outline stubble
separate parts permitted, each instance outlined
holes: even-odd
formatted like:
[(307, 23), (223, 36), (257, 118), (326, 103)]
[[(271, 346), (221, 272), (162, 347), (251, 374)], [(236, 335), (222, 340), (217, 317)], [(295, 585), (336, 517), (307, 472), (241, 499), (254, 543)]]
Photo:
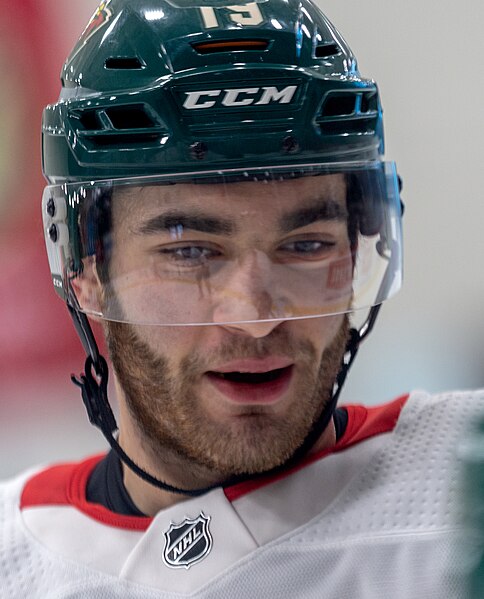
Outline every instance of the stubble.
[[(106, 322), (106, 330), (110, 355), (132, 419), (154, 461), (162, 464), (165, 456), (174, 456), (187, 470), (208, 471), (225, 478), (235, 475), (260, 473), (271, 469), (287, 461), (302, 443), (329, 400), (347, 343), (349, 324), (346, 315), (335, 337), (320, 357), (311, 341), (294, 338), (284, 327), (277, 327), (266, 337), (259, 339), (236, 336), (225, 342), (207, 357), (206, 352), (190, 353), (176, 366), (171, 365), (167, 356), (157, 355), (141, 337), (137, 328), (125, 323)], [(297, 366), (297, 377), (291, 387), (292, 398), (283, 415), (278, 415), (259, 406), (249, 408), (228, 423), (220, 422), (204, 409), (197, 393), (201, 376), (214, 364), (245, 358), (262, 358), (277, 354), (290, 355)]]

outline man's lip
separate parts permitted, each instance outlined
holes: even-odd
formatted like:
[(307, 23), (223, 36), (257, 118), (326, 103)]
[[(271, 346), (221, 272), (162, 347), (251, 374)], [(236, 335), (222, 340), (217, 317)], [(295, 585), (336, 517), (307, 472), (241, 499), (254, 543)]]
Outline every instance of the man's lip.
[(219, 373), (228, 373), (232, 372), (249, 373), (263, 373), (275, 370), (286, 368), (294, 364), (294, 361), (286, 357), (271, 356), (266, 358), (249, 358), (230, 361), (222, 364), (210, 369), (210, 372)]
[[(293, 364), (281, 369), (275, 369), (277, 373), (275, 378), (267, 378), (267, 380), (258, 382), (250, 382), (250, 374), (255, 377), (254, 371), (248, 371), (251, 373), (246, 375), (249, 380), (245, 381), (241, 380), (234, 380), (228, 372), (225, 376), (221, 376), (221, 372), (210, 371), (205, 374), (208, 382), (221, 394), (233, 404), (246, 405), (266, 405), (275, 404), (283, 398), (293, 379), (294, 369)], [(264, 377), (263, 373), (272, 371), (258, 371)], [(233, 373), (241, 371), (230, 371)]]

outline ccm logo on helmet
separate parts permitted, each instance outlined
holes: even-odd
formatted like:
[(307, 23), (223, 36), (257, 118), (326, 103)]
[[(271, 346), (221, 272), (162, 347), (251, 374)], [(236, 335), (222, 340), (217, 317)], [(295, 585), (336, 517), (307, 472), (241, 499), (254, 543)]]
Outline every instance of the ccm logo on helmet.
[(275, 86), (269, 86), (249, 88), (223, 89), (217, 89), (185, 92), (186, 98), (183, 104), (184, 109), (207, 109), (215, 106), (238, 107), (253, 105), (266, 105), (275, 103), (282, 104), (287, 104), (291, 102), (294, 96), (298, 86), (294, 85), (290, 85), (280, 90)]

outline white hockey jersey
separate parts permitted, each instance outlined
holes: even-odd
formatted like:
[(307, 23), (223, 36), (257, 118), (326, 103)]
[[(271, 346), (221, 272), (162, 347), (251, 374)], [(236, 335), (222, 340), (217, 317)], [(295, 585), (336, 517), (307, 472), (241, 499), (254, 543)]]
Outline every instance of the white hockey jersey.
[(102, 455), (74, 464), (62, 464), (25, 475), (0, 486), (0, 599), (179, 599), (183, 597), (210, 599), (284, 599), (460, 599), (465, 597), (459, 569), (458, 517), (458, 461), (455, 450), (469, 423), (484, 406), (484, 392), (454, 393), (432, 396), (419, 392), (380, 407), (348, 406), (348, 426), (335, 447), (311, 457), (287, 474), (212, 491), (201, 497), (186, 500), (164, 510), (152, 518), (116, 515), (102, 506), (86, 502), (85, 491), (89, 475)]

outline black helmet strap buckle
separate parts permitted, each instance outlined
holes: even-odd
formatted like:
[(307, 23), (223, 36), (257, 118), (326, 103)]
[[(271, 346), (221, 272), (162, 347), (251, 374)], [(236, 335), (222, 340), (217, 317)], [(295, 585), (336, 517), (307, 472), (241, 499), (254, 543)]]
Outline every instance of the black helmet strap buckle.
[(108, 368), (106, 361), (103, 356), (99, 356), (98, 361), (95, 365), (91, 356), (87, 356), (85, 364), (85, 372), (78, 377), (71, 375), (72, 382), (81, 389), (82, 398), (87, 412), (90, 423), (97, 427), (105, 434), (113, 434), (117, 429), (117, 425), (112, 411), (107, 398)]

